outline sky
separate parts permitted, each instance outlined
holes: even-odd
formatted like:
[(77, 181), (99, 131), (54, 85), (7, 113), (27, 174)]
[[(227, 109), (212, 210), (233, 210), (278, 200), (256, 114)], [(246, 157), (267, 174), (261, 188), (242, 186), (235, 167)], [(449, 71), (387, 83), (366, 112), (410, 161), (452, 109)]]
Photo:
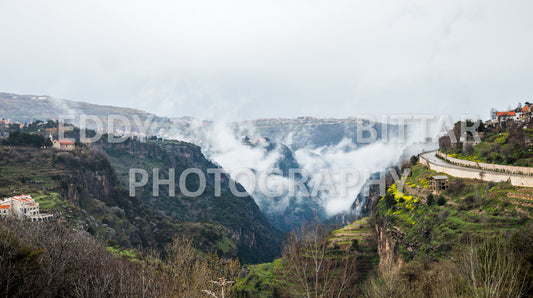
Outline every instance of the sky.
[(340, 118), (365, 114), (476, 114), (488, 119), (491, 106), (502, 109), (533, 99), (532, 71), (533, 67), (533, 1), (397, 1), (321, 1), (317, 0), (219, 1), (196, 0), (192, 1), (71, 1), (50, 0), (46, 1), (0, 0), (0, 92), (46, 95), (93, 103), (137, 108), (168, 117), (191, 116), (208, 120), (239, 120), (260, 118), (310, 116)]

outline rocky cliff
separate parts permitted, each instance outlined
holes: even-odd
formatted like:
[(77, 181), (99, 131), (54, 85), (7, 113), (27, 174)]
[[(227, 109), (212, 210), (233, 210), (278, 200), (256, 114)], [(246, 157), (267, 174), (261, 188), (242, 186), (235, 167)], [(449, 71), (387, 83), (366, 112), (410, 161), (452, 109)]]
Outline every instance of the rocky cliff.
[[(215, 194), (215, 175), (208, 173), (208, 169), (222, 169), (205, 158), (199, 147), (189, 143), (177, 141), (157, 141), (144, 143), (130, 139), (125, 142), (114, 144), (102, 142), (97, 145), (110, 157), (111, 163), (118, 174), (118, 178), (122, 187), (126, 188), (129, 182), (129, 168), (140, 168), (145, 170), (150, 174), (147, 186), (136, 190), (136, 199), (171, 218), (183, 222), (203, 222), (220, 224), (226, 228), (237, 245), (239, 257), (245, 262), (255, 262), (271, 260), (279, 254), (283, 234), (271, 224), (261, 212), (251, 196), (238, 197), (231, 193), (229, 183), (234, 183), (228, 175), (223, 173), (221, 177), (221, 183), (220, 195)], [(154, 196), (153, 189), (153, 169), (158, 169), (161, 179), (167, 179), (171, 168), (175, 170), (176, 185), (179, 185), (179, 178), (186, 169), (200, 169), (206, 178), (206, 190), (197, 197), (187, 197), (178, 188), (173, 196), (169, 194), (168, 186), (160, 186), (158, 196)], [(194, 192), (198, 187), (199, 181), (196, 175), (190, 175), (186, 181), (187, 189)], [(244, 188), (237, 183), (236, 188), (241, 192), (245, 192)]]

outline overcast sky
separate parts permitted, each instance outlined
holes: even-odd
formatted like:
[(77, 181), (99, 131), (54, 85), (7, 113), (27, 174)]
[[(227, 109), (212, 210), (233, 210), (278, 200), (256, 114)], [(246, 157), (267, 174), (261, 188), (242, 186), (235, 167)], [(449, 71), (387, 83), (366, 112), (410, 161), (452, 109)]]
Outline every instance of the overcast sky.
[(533, 99), (533, 1), (344, 1), (292, 0), (192, 1), (56, 1), (0, 0), (0, 91), (27, 94), (44, 94), (87, 102), (139, 108), (164, 116), (193, 116), (204, 119), (249, 119), (267, 117), (293, 117), (297, 116), (344, 117), (362, 114), (403, 113), (478, 114), (487, 119), (491, 106), (503, 108)]

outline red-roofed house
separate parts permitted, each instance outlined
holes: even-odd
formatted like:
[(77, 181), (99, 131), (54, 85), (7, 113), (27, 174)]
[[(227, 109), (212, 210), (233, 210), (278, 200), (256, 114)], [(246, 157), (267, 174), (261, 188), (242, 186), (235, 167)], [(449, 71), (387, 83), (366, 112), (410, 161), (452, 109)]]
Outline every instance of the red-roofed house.
[(3, 199), (5, 200), (0, 201), (0, 216), (4, 217), (11, 216), (16, 217), (20, 219), (27, 219), (31, 221), (44, 221), (52, 219), (54, 215), (48, 214), (40, 214), (39, 207), (39, 203), (36, 203), (35, 200), (28, 195), (21, 195)]
[(505, 112), (497, 112), (497, 117), (504, 116), (516, 116), (516, 112), (514, 111), (507, 111)]
[(74, 142), (65, 140), (54, 140), (53, 143), (53, 148), (61, 150), (64, 150), (69, 151), (74, 149), (75, 147), (75, 146)]
[(521, 110), (520, 117), (521, 121), (529, 123), (531, 119), (532, 110), (532, 106), (528, 104), (526, 104)]
[(503, 123), (504, 123), (508, 120), (519, 120), (519, 118), (516, 113), (515, 111), (508, 111), (504, 112), (496, 112), (497, 120), (500, 124)]

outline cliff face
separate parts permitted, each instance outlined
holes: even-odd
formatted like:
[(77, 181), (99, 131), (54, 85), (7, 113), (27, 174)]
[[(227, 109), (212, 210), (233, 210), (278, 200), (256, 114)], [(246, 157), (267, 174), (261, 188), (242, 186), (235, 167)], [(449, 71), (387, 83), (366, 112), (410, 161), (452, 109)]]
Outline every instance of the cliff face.
[(453, 259), (454, 254), (465, 246), (477, 241), (484, 241), (494, 235), (509, 235), (509, 231), (515, 230), (529, 221), (532, 216), (520, 205), (521, 199), (515, 198), (516, 205), (507, 203), (509, 196), (514, 197), (521, 193), (529, 193), (530, 189), (518, 188), (504, 182), (500, 183), (492, 183), (476, 180), (468, 180), (455, 177), (449, 177), (449, 187), (445, 190), (434, 193), (429, 186), (430, 181), (437, 173), (419, 164), (411, 164), (411, 175), (405, 179), (405, 183), (401, 189), (395, 184), (390, 184), (385, 195), (375, 199), (372, 210), (381, 261), (388, 260), (397, 261), (400, 265), (402, 261), (409, 262), (422, 258), (436, 260)]
[(73, 206), (79, 208), (80, 213), (69, 216), (102, 240), (112, 239), (121, 245), (129, 247), (151, 247), (160, 248), (171, 239), (177, 223), (172, 223), (162, 215), (149, 209), (146, 205), (134, 198), (129, 198), (126, 191), (119, 187), (117, 178), (113, 169), (107, 158), (101, 151), (85, 149), (77, 152), (54, 152), (52, 158), (52, 167), (63, 170), (60, 176), (61, 184), (61, 196)]
[[(226, 174), (222, 174), (220, 196), (215, 195), (215, 179), (213, 174), (207, 172), (207, 169), (220, 168), (204, 157), (199, 147), (188, 143), (176, 141), (154, 142), (142, 143), (131, 139), (126, 142), (112, 144), (103, 142), (98, 144), (109, 157), (112, 165), (116, 171), (119, 182), (123, 188), (127, 188), (129, 183), (129, 168), (140, 168), (146, 170), (149, 174), (149, 180), (146, 186), (137, 189), (135, 198), (148, 206), (152, 209), (178, 221), (185, 222), (202, 222), (219, 224), (225, 227), (237, 245), (238, 255), (243, 262), (261, 262), (270, 260), (279, 255), (281, 245), (282, 233), (269, 223), (267, 219), (261, 212), (251, 196), (237, 197), (230, 192), (229, 184), (232, 179)], [(187, 169), (194, 168), (203, 172), (206, 178), (206, 190), (197, 197), (187, 197), (177, 188), (174, 196), (169, 195), (168, 186), (160, 186), (158, 196), (154, 196), (152, 190), (153, 181), (152, 172), (157, 168), (162, 179), (167, 179), (170, 167), (175, 169), (176, 185), (179, 186), (179, 176)], [(188, 190), (194, 191), (198, 188), (199, 182), (196, 175), (190, 175), (186, 182)], [(244, 192), (244, 188), (236, 183), (237, 190)]]
[(391, 264), (396, 264), (400, 267), (403, 262), (402, 258), (399, 257), (399, 247), (402, 242), (404, 234), (397, 228), (393, 227), (388, 224), (383, 220), (378, 218), (375, 223), (374, 227), (376, 235), (377, 245), (378, 252), (380, 261), (379, 265), (381, 269), (387, 262), (391, 262)]
[[(280, 196), (270, 196), (257, 189), (252, 195), (262, 211), (271, 223), (283, 231), (288, 232), (298, 229), (303, 224), (316, 217), (325, 220), (327, 217), (324, 210), (320, 205), (317, 199), (310, 196), (311, 190), (305, 181), (301, 187), (305, 189), (299, 189), (295, 195), (284, 194)], [(286, 178), (291, 178), (291, 170), (303, 170), (301, 167), (290, 148), (283, 144), (269, 141), (268, 139), (267, 144), (247, 144), (252, 147), (258, 147), (264, 149), (265, 154), (277, 153), (279, 155), (272, 165), (272, 169), (279, 170), (279, 175)], [(302, 179), (301, 173), (295, 171), (294, 177), (298, 180)]]
[[(145, 248), (161, 248), (177, 234), (192, 237), (199, 248), (205, 251), (216, 251), (227, 257), (240, 257), (242, 261), (247, 263), (271, 260), (279, 254), (282, 234), (270, 225), (250, 196), (234, 197), (228, 190), (229, 176), (223, 175), (221, 197), (214, 194), (213, 179), (208, 179), (207, 191), (199, 197), (189, 198), (179, 194), (174, 197), (168, 197), (168, 190), (161, 189), (161, 197), (151, 197), (151, 187), (143, 191), (139, 189), (138, 197), (131, 197), (120, 183), (120, 171), (127, 171), (131, 167), (145, 167), (150, 173), (153, 167), (159, 167), (162, 172), (171, 167), (176, 167), (177, 178), (184, 168), (194, 167), (205, 171), (216, 166), (204, 158), (199, 148), (189, 144), (176, 142), (163, 144), (133, 142), (129, 144), (106, 144), (64, 152), (49, 149), (0, 147), (0, 194), (5, 197), (15, 193), (25, 193), (34, 196), (45, 212), (52, 212), (80, 227), (102, 240), (128, 247)], [(111, 163), (103, 148), (125, 160)], [(187, 181), (189, 189), (193, 189), (196, 181)], [(239, 191), (245, 191), (238, 184)]]

